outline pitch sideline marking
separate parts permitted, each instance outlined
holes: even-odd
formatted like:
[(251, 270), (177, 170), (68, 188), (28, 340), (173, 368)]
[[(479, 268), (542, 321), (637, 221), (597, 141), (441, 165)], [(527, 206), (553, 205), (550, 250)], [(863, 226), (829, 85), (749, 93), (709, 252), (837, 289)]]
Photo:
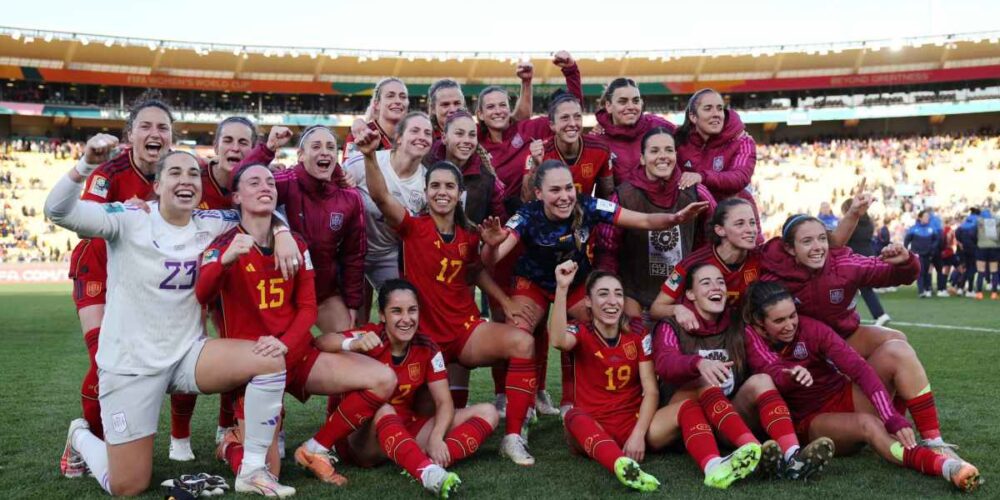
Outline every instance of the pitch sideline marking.
[[(951, 330), (958, 330), (982, 332), (993, 333), (1000, 333), (1000, 329), (996, 329), (981, 327), (962, 326), (950, 325), (943, 325), (923, 323), (904, 322), (892, 320), (886, 326), (891, 328), (893, 325), (910, 326), (925, 328), (929, 328)], [(862, 323), (869, 324), (873, 324), (873, 321), (866, 320)]]

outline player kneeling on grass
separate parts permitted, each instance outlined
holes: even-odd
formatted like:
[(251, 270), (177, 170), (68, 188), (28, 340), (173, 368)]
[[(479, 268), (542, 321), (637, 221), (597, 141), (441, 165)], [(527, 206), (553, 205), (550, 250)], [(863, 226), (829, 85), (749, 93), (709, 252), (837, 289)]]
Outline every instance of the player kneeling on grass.
[(978, 470), (972, 465), (946, 453), (937, 453), (931, 448), (918, 444), (910, 423), (893, 408), (887, 386), (894, 389), (911, 382), (914, 374), (903, 364), (880, 380), (879, 373), (826, 324), (805, 316), (799, 316), (791, 294), (782, 285), (771, 282), (757, 282), (750, 287), (744, 300), (745, 338), (750, 365), (756, 371), (769, 374), (789, 403), (800, 437), (827, 436), (833, 440), (839, 454), (853, 453), (866, 443), (885, 460), (931, 475), (941, 475), (963, 491), (973, 491), (981, 482)]
[[(304, 402), (312, 395), (342, 394), (350, 412), (332, 416), (316, 436), (315, 453), (296, 453), (296, 461), (307, 464), (323, 481), (340, 485), (346, 483), (346, 478), (336, 473), (320, 443), (326, 443), (327, 450), (337, 440), (371, 417), (389, 395), (395, 385), (395, 376), (383, 366), (361, 355), (322, 353), (312, 345), (311, 326), (316, 321), (317, 307), (312, 268), (305, 242), (296, 235), (296, 243), (305, 256), (305, 266), (288, 280), (267, 265), (272, 253), (273, 240), (269, 231), (277, 199), (275, 178), (265, 165), (251, 165), (238, 170), (233, 179), (233, 204), (240, 209), (241, 223), (217, 238), (203, 254), (196, 294), (201, 304), (212, 304), (215, 322), (221, 338), (235, 338), (255, 341), (257, 354), (284, 359), (287, 370), (287, 386), (282, 385), (283, 390)], [(247, 398), (239, 397), (235, 412), (240, 425), (227, 433), (217, 449), (217, 458), (228, 462), (235, 470), (244, 453), (243, 431), (250, 420), (242, 418), (242, 407)], [(275, 476), (281, 471), (277, 448), (273, 445), (268, 454), (269, 469)]]
[[(729, 306), (726, 279), (717, 266), (707, 263), (700, 263), (692, 266), (685, 274), (683, 301), (675, 307), (683, 310), (693, 323), (694, 327), (685, 327), (672, 317), (658, 324), (654, 337), (653, 350), (657, 374), (671, 392), (668, 406), (687, 403), (698, 405), (725, 441), (738, 448), (729, 461), (722, 462), (733, 466), (708, 469), (702, 453), (713, 449), (689, 449), (706, 471), (706, 485), (724, 488), (733, 481), (749, 474), (757, 464), (751, 457), (761, 456), (764, 470), (768, 475), (793, 479), (806, 479), (822, 469), (833, 455), (833, 442), (822, 437), (801, 448), (786, 404), (767, 373), (748, 374), (743, 336), (743, 324), (738, 314)], [(761, 446), (747, 425), (746, 421), (758, 423), (772, 439)], [(687, 429), (692, 421), (683, 407), (678, 407), (678, 418), (686, 421), (680, 424)]]
[[(416, 288), (406, 280), (390, 279), (378, 290), (379, 324), (371, 324), (343, 334), (329, 333), (317, 339), (317, 345), (324, 350), (362, 352), (388, 366), (396, 373), (398, 384), (389, 402), (377, 411), (373, 420), (336, 445), (340, 458), (365, 467), (370, 467), (389, 458), (402, 467), (429, 491), (442, 498), (447, 498), (461, 482), (456, 474), (448, 472), (444, 468), (473, 454), (492, 432), (500, 419), (493, 404), (480, 404), (456, 410), (451, 397), (444, 358), (437, 345), (417, 328), (420, 312)], [(414, 396), (426, 386), (437, 410), (433, 416), (418, 415), (414, 409)]]
[[(196, 211), (202, 195), (201, 172), (197, 158), (189, 153), (169, 152), (156, 164), (154, 189), (159, 200), (149, 205), (150, 212), (116, 203), (102, 204), (79, 200), (82, 182), (90, 172), (82, 161), (54, 186), (45, 203), (45, 215), (55, 223), (84, 237), (98, 237), (107, 240), (109, 292), (97, 356), (104, 441), (94, 436), (83, 418), (71, 422), (63, 457), (65, 476), (79, 476), (89, 468), (102, 487), (113, 495), (138, 495), (148, 487), (152, 473), (153, 443), (164, 393), (216, 393), (229, 391), (246, 384), (246, 449), (235, 483), (236, 491), (282, 496), (294, 495), (295, 489), (280, 484), (267, 469), (264, 456), (272, 440), (286, 378), (284, 359), (263, 353), (261, 344), (245, 340), (207, 339), (194, 289), (199, 257), (213, 238), (238, 226), (238, 217), (234, 212)], [(275, 248), (285, 276), (293, 275), (298, 265), (299, 251), (290, 235), (275, 227)]]
[(654, 491), (661, 485), (656, 478), (642, 471), (638, 463), (644, 459), (647, 443), (647, 432), (656, 412), (658, 393), (651, 355), (651, 340), (641, 328), (634, 333), (625, 325), (623, 288), (620, 280), (613, 273), (593, 272), (586, 282), (584, 303), (593, 320), (588, 322), (576, 321), (567, 325), (567, 297), (578, 267), (574, 261), (568, 260), (558, 265), (555, 270), (556, 290), (550, 318), (550, 343), (555, 348), (571, 354), (573, 358), (575, 406), (566, 413), (564, 420), (570, 446), (576, 452), (582, 451), (613, 473), (626, 486), (641, 491)]

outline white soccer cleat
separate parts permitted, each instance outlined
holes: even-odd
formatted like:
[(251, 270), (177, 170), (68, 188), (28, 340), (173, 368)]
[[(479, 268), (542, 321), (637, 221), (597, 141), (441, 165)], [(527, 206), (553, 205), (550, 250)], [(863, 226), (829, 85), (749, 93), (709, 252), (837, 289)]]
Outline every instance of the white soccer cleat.
[(532, 455), (528, 452), (526, 442), (519, 434), (508, 434), (502, 438), (500, 449), (500, 454), (512, 460), (515, 464), (525, 466), (530, 466), (534, 464), (535, 460)]
[(74, 447), (72, 443), (74, 434), (80, 430), (89, 430), (89, 426), (85, 419), (79, 418), (71, 421), (68, 431), (64, 451), (60, 460), (60, 471), (63, 476), (69, 478), (77, 478), (82, 477), (89, 472), (87, 465), (82, 456)]
[(505, 394), (501, 393), (496, 395), (494, 404), (498, 412), (501, 419), (505, 419), (506, 415), (507, 399)]
[(875, 326), (881, 327), (887, 324), (891, 321), (891, 317), (888, 314), (884, 313), (876, 319), (874, 323)]
[(539, 390), (536, 396), (535, 408), (539, 414), (552, 416), (560, 414), (560, 410), (556, 407), (555, 407), (549, 394), (546, 390)]
[(449, 498), (452, 493), (454, 493), (461, 482), (457, 474), (449, 472), (445, 469), (435, 464), (433, 464), (424, 469), (421, 475), (421, 482), (424, 488), (438, 498), (445, 499)]
[(241, 493), (252, 493), (262, 495), (266, 497), (286, 498), (293, 495), (297, 492), (293, 487), (280, 484), (277, 479), (265, 466), (245, 474), (241, 471), (234, 481), (235, 491)]
[(937, 297), (949, 297), (952, 295), (948, 293), (948, 292), (944, 290), (941, 290), (936, 293)]
[(566, 414), (575, 406), (572, 404), (565, 404), (560, 406), (559, 411), (560, 409), (560, 418), (565, 421), (565, 419)]
[(170, 437), (169, 454), (169, 460), (184, 462), (196, 460), (191, 447), (190, 438), (179, 438)]

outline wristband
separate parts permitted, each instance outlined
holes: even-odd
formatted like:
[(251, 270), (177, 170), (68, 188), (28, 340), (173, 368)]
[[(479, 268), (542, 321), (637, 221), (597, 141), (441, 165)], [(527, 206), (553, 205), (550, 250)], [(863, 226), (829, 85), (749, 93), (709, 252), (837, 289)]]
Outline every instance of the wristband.
[(86, 156), (82, 155), (74, 167), (78, 174), (82, 176), (84, 179), (88, 178), (91, 173), (100, 165), (98, 164), (90, 164), (86, 162)]
[(286, 226), (280, 226), (273, 229), (273, 236), (277, 236), (282, 233), (285, 232), (290, 232), (290, 229)]
[(353, 343), (355, 339), (353, 338), (344, 338), (346, 339), (342, 342), (341, 347), (342, 351), (343, 351), (347, 352), (351, 350), (350, 347), (352, 343)]

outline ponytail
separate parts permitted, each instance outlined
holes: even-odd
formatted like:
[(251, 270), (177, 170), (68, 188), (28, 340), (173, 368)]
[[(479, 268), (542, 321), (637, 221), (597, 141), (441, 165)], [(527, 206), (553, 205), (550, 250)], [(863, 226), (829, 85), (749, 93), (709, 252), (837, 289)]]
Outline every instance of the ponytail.
[(678, 146), (687, 142), (691, 132), (695, 126), (690, 117), (697, 112), (697, 107), (701, 99), (701, 97), (709, 93), (719, 93), (711, 88), (703, 88), (694, 93), (689, 99), (685, 111), (684, 121), (680, 127), (676, 130), (675, 135)]

